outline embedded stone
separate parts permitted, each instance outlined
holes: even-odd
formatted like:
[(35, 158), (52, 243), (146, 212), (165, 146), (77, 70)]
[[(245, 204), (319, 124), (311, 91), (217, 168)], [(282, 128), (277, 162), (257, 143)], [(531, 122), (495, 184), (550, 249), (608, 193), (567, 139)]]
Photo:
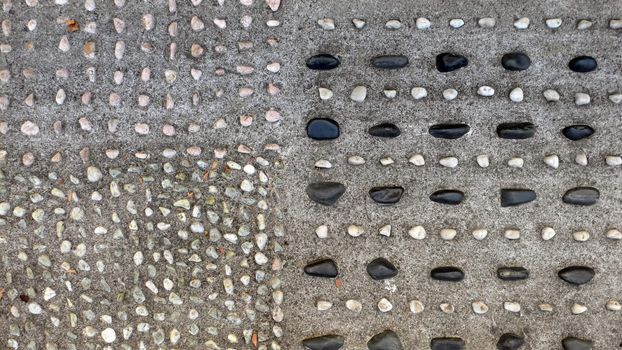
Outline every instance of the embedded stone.
[(457, 54), (449, 53), (442, 53), (436, 56), (436, 67), (438, 71), (443, 72), (449, 72), (454, 71), (467, 66), (468, 64), (468, 59), (463, 56)]
[(371, 277), (372, 279), (377, 280), (382, 280), (386, 279), (391, 278), (397, 275), (398, 271), (397, 269), (391, 262), (384, 258), (377, 258), (370, 262), (367, 266), (367, 272)]
[(455, 337), (448, 337), (446, 338), (433, 338), (431, 341), (431, 350), (465, 350), (465, 342), (461, 338)]
[(337, 266), (333, 260), (329, 259), (321, 259), (312, 262), (306, 265), (303, 271), (310, 276), (331, 278), (338, 276), (338, 271)]
[(535, 125), (531, 123), (527, 122), (511, 122), (509, 123), (503, 123), (498, 125), (496, 130), (499, 137), (505, 139), (527, 139), (533, 137), (535, 133), (536, 129)]
[(522, 71), (528, 69), (531, 63), (529, 56), (523, 53), (519, 52), (515, 52), (511, 53), (508, 53), (502, 56), (502, 65), (506, 70), (513, 71)]
[(563, 269), (558, 272), (558, 276), (563, 280), (571, 284), (578, 285), (586, 284), (591, 281), (595, 274), (595, 272), (592, 268), (585, 266), (570, 266)]
[(343, 184), (335, 182), (318, 182), (316, 183), (312, 183), (307, 186), (306, 192), (310, 199), (320, 204), (329, 206), (335, 204), (340, 197), (346, 192), (346, 188)]
[(337, 350), (343, 347), (344, 343), (344, 337), (339, 335), (329, 334), (316, 337), (304, 339), (302, 342), (305, 350)]
[(400, 128), (395, 125), (391, 123), (382, 123), (376, 125), (369, 128), (368, 133), (373, 136), (379, 137), (390, 138), (395, 138), (401, 134)]
[(339, 66), (340, 62), (337, 58), (329, 54), (318, 54), (307, 59), (306, 64), (309, 69), (316, 70), (331, 70)]
[(522, 267), (500, 267), (497, 271), (497, 277), (502, 280), (507, 281), (515, 281), (527, 279), (529, 276), (529, 272), (526, 268)]
[(594, 71), (597, 67), (597, 61), (593, 57), (587, 56), (579, 56), (574, 58), (569, 62), (568, 66), (572, 71), (584, 73)]
[(573, 141), (577, 141), (582, 139), (587, 138), (594, 134), (595, 130), (588, 125), (573, 125), (567, 127), (562, 130), (562, 134), (567, 138)]
[(506, 333), (502, 335), (497, 343), (497, 350), (517, 350), (524, 345), (525, 341), (523, 337), (517, 335), (512, 333)]
[(457, 139), (463, 136), (468, 133), (470, 129), (469, 125), (465, 124), (438, 124), (432, 125), (429, 129), (429, 134), (434, 137), (446, 139)]
[(339, 124), (335, 121), (331, 119), (327, 118), (316, 118), (310, 120), (307, 124), (306, 131), (309, 138), (316, 140), (332, 140), (338, 138), (340, 135), (340, 131)]
[(384, 55), (380, 56), (372, 57), (371, 63), (373, 67), (381, 69), (397, 69), (402, 68), (408, 65), (409, 61), (408, 57), (401, 55)]
[(455, 205), (459, 204), (463, 201), (464, 197), (464, 193), (460, 191), (456, 190), (440, 190), (431, 194), (429, 198), (433, 201), (437, 203), (444, 204)]
[(501, 189), (500, 202), (502, 207), (515, 206), (531, 202), (537, 198), (536, 192), (528, 189)]
[(600, 196), (600, 192), (596, 188), (590, 187), (577, 187), (567, 191), (562, 198), (563, 202), (569, 204), (585, 206), (589, 206), (594, 204), (598, 201)]
[(590, 340), (582, 339), (574, 337), (567, 337), (562, 340), (562, 343), (564, 350), (591, 350), (593, 346), (593, 342)]
[(399, 186), (386, 186), (384, 187), (375, 187), (369, 190), (369, 196), (376, 202), (382, 204), (394, 204), (399, 202), (404, 192), (404, 188)]
[(450, 266), (446, 266), (444, 267), (438, 267), (433, 269), (430, 274), (431, 278), (436, 280), (445, 281), (458, 282), (463, 280), (465, 275), (463, 271), (459, 268)]
[(403, 348), (402, 344), (397, 334), (390, 330), (386, 330), (382, 332), (375, 335), (367, 342), (367, 346), (368, 350), (402, 350)]

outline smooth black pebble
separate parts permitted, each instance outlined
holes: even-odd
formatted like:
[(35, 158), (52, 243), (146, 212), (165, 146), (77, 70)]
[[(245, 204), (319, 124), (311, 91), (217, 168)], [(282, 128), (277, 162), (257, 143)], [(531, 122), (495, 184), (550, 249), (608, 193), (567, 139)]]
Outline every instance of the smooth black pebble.
[(593, 347), (593, 342), (589, 340), (577, 338), (575, 337), (567, 337), (562, 340), (562, 343), (564, 350), (591, 350)]
[(305, 350), (337, 350), (343, 347), (344, 343), (344, 337), (337, 335), (329, 334), (316, 337), (304, 339), (302, 342)]
[(306, 64), (309, 69), (316, 70), (331, 70), (339, 66), (340, 62), (337, 58), (329, 54), (318, 54), (307, 59)]
[(497, 350), (518, 350), (525, 343), (524, 338), (515, 334), (511, 333), (506, 333), (502, 335), (497, 343)]
[(402, 344), (399, 338), (396, 333), (391, 330), (386, 330), (382, 332), (375, 335), (367, 342), (367, 346), (369, 350), (402, 350), (403, 348)]
[(315, 140), (330, 140), (338, 138), (340, 135), (340, 129), (339, 124), (335, 121), (331, 119), (327, 118), (315, 118), (308, 121), (306, 129), (308, 137)]
[(371, 63), (373, 67), (381, 69), (397, 69), (402, 68), (408, 65), (409, 60), (406, 56), (402, 55), (384, 55), (380, 56), (372, 57)]
[(566, 127), (562, 130), (562, 134), (567, 138), (573, 141), (577, 141), (582, 139), (587, 138), (594, 134), (595, 130), (588, 125), (574, 125)]
[(568, 66), (572, 71), (584, 73), (594, 71), (597, 67), (597, 61), (593, 57), (587, 56), (579, 56), (574, 58), (569, 62)]
[(512, 53), (508, 53), (502, 56), (502, 65), (506, 70), (513, 71), (522, 71), (528, 69), (531, 64), (531, 61), (528, 55), (518, 52), (514, 52)]
[(600, 196), (600, 192), (596, 188), (590, 187), (577, 187), (566, 191), (562, 198), (564, 203), (568, 204), (584, 206), (589, 206), (594, 204), (598, 202)]
[(403, 187), (397, 186), (386, 186), (384, 187), (375, 187), (369, 190), (369, 196), (376, 202), (382, 204), (394, 204), (400, 201), (404, 191)]
[(377, 258), (370, 262), (367, 266), (367, 272), (371, 277), (372, 279), (377, 280), (382, 280), (386, 279), (391, 278), (397, 275), (398, 271), (397, 269), (391, 262), (384, 258)]
[(526, 268), (522, 267), (500, 267), (497, 271), (497, 277), (502, 280), (507, 281), (515, 281), (527, 279), (529, 276), (529, 272)]
[(534, 191), (527, 189), (501, 189), (500, 198), (500, 202), (502, 207), (516, 206), (534, 201), (538, 197)]
[(531, 123), (527, 122), (512, 122), (510, 123), (503, 123), (498, 125), (496, 130), (499, 137), (505, 139), (527, 139), (533, 137), (535, 133), (536, 129), (535, 125)]
[(461, 338), (453, 337), (447, 337), (445, 338), (433, 338), (431, 341), (431, 350), (465, 350), (465, 342)]
[(446, 139), (457, 139), (467, 134), (470, 130), (470, 126), (466, 124), (438, 124), (432, 125), (429, 129), (429, 134), (434, 137)]
[(382, 123), (371, 127), (368, 129), (368, 133), (373, 136), (379, 137), (390, 138), (394, 138), (400, 135), (401, 133), (400, 129), (395, 124), (389, 123)]
[(440, 190), (431, 194), (429, 198), (433, 201), (437, 203), (443, 204), (456, 205), (461, 203), (464, 199), (464, 193), (460, 191), (456, 190)]
[(454, 71), (467, 66), (468, 64), (468, 59), (463, 56), (457, 54), (449, 53), (442, 53), (436, 56), (436, 67), (438, 71), (443, 72), (449, 72)]
[(456, 267), (447, 266), (445, 267), (438, 267), (433, 269), (430, 274), (431, 278), (442, 281), (447, 281), (458, 282), (464, 280), (464, 273), (461, 269)]
[(321, 259), (312, 262), (306, 265), (303, 271), (310, 276), (331, 278), (338, 276), (338, 271), (336, 263), (330, 259)]
[(346, 192), (346, 188), (343, 184), (335, 182), (318, 182), (316, 183), (312, 183), (307, 186), (306, 192), (310, 199), (320, 204), (329, 206), (335, 204), (340, 197)]
[(595, 272), (592, 268), (585, 266), (570, 266), (563, 269), (558, 272), (558, 276), (563, 280), (571, 284), (578, 285), (586, 284), (591, 281), (595, 274)]

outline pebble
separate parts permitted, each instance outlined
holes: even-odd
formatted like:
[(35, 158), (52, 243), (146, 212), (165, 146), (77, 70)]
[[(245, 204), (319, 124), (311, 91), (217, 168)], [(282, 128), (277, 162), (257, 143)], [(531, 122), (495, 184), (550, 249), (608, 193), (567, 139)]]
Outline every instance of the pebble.
[(514, 22), (514, 27), (517, 29), (523, 30), (524, 29), (528, 29), (528, 28), (530, 24), (530, 19), (526, 17), (521, 17), (523, 18), (520, 18)]
[(363, 102), (365, 99), (367, 95), (367, 87), (363, 86), (356, 86), (353, 90), (350, 96), (351, 99), (356, 102)]
[(508, 162), (508, 166), (516, 168), (522, 168), (524, 164), (524, 160), (522, 158), (518, 157), (512, 157)]
[(593, 26), (593, 22), (589, 20), (585, 19), (582, 19), (577, 22), (577, 29), (580, 30), (585, 30), (590, 28)]
[(360, 156), (355, 156), (357, 155), (348, 157), (348, 163), (351, 165), (357, 166), (365, 164), (365, 159)]
[(350, 310), (351, 311), (358, 313), (362, 311), (362, 304), (360, 301), (351, 299), (346, 301), (346, 308)]
[(534, 191), (527, 189), (501, 189), (500, 194), (500, 201), (501, 207), (515, 206), (527, 203), (533, 201), (538, 197)]
[(31, 303), (29, 304), (28, 305), (28, 311), (32, 314), (37, 315), (42, 313), (42, 309), (40, 305), (36, 303)]
[(102, 179), (103, 175), (100, 170), (96, 167), (92, 166), (89, 166), (87, 169), (87, 179), (91, 182), (96, 182)]
[(485, 97), (489, 97), (494, 95), (495, 91), (494, 88), (493, 88), (489, 86), (480, 86), (477, 91), (478, 95)]
[(364, 28), (366, 24), (366, 22), (364, 20), (356, 18), (355, 17), (352, 21), (355, 27), (355, 28), (360, 29)]
[(563, 269), (558, 272), (558, 276), (563, 280), (571, 284), (578, 285), (585, 284), (592, 280), (595, 274), (594, 270), (592, 268), (584, 266), (570, 266)]
[(456, 190), (440, 190), (433, 193), (429, 196), (430, 200), (431, 200), (437, 203), (444, 204), (455, 205), (459, 204), (463, 201), (465, 196), (463, 192)]
[(558, 169), (559, 165), (559, 157), (556, 155), (549, 155), (544, 157), (544, 163), (552, 168), (557, 169)]
[(511, 122), (509, 123), (502, 123), (498, 125), (496, 130), (497, 134), (500, 138), (518, 140), (530, 138), (534, 136), (536, 129), (535, 125), (531, 123), (527, 122)]
[(424, 30), (429, 28), (431, 27), (431, 23), (429, 19), (424, 17), (418, 17), (415, 22), (416, 28), (420, 30)]
[(573, 233), (573, 237), (575, 241), (582, 242), (589, 240), (590, 236), (589, 232), (584, 230), (580, 230)]
[(441, 303), (439, 306), (440, 310), (444, 313), (446, 314), (450, 314), (454, 313), (455, 309), (453, 305), (448, 303)]
[(321, 259), (312, 262), (306, 265), (304, 269), (305, 273), (311, 276), (320, 277), (324, 277), (329, 278), (336, 277), (338, 274), (337, 266), (333, 260), (329, 259)]
[(397, 91), (393, 89), (385, 89), (383, 92), (383, 93), (387, 98), (392, 99), (396, 97), (397, 95)]
[(329, 18), (325, 18), (317, 21), (317, 24), (324, 30), (334, 30), (335, 28), (335, 23), (333, 19)]
[(528, 69), (531, 64), (531, 60), (530, 60), (529, 56), (524, 53), (520, 52), (514, 52), (508, 53), (503, 55), (501, 62), (503, 67), (507, 70), (512, 71), (522, 71)]
[(619, 301), (615, 300), (608, 300), (606, 304), (606, 309), (612, 311), (618, 311), (622, 310), (622, 305)]
[(618, 166), (622, 165), (622, 157), (620, 156), (613, 156), (609, 155), (605, 157), (605, 163), (609, 166)]
[(21, 132), (25, 135), (30, 136), (34, 136), (38, 134), (39, 133), (39, 129), (38, 125), (31, 121), (25, 121), (21, 126)]
[(467, 134), (470, 130), (470, 126), (466, 124), (436, 124), (431, 126), (428, 130), (429, 134), (434, 137), (446, 139), (457, 139)]
[(379, 231), (379, 234), (386, 237), (390, 237), (391, 236), (392, 226), (390, 225), (385, 225), (381, 227)]
[(385, 28), (395, 30), (402, 28), (402, 24), (401, 21), (393, 19), (394, 20), (390, 20), (385, 23)]
[(610, 19), (609, 24), (609, 28), (617, 30), (618, 29), (622, 29), (622, 19)]
[(606, 234), (606, 237), (609, 239), (618, 240), (622, 240), (622, 231), (619, 230), (614, 228), (615, 229), (609, 229)]
[(565, 350), (591, 350), (593, 347), (593, 342), (589, 340), (572, 337), (567, 337), (562, 340), (562, 345), (564, 349)]
[(274, 12), (278, 11), (279, 8), (281, 4), (281, 0), (266, 0), (266, 2), (270, 9)]
[(327, 225), (321, 225), (316, 228), (315, 232), (318, 238), (323, 239), (328, 237), (328, 229)]
[(327, 118), (316, 118), (310, 120), (307, 124), (306, 131), (309, 138), (316, 140), (332, 140), (338, 138), (340, 135), (340, 129), (339, 124), (335, 121), (331, 119)]
[(416, 100), (419, 100), (424, 98), (428, 96), (427, 91), (425, 88), (421, 87), (415, 87), (411, 89), (411, 93), (412, 97)]
[(450, 88), (448, 89), (443, 90), (443, 97), (447, 100), (452, 100), (456, 99), (458, 95), (458, 91), (456, 89)]
[(106, 328), (101, 332), (101, 336), (105, 343), (113, 343), (116, 339), (116, 332), (111, 328)]
[(519, 230), (515, 229), (506, 229), (504, 232), (504, 237), (510, 240), (519, 240), (521, 235)]
[(455, 168), (458, 164), (458, 159), (455, 157), (444, 157), (439, 160), (439, 164), (445, 167), (451, 168)]
[(600, 192), (596, 189), (592, 187), (577, 187), (567, 191), (563, 196), (562, 199), (564, 203), (583, 206), (587, 206), (591, 205), (596, 204), (600, 196)]
[(373, 336), (367, 343), (367, 350), (403, 350), (403, 346), (397, 334), (391, 330), (386, 330)]
[(472, 307), (473, 311), (477, 314), (484, 314), (488, 312), (489, 308), (484, 302), (480, 301), (477, 301), (472, 303)]
[(527, 279), (529, 276), (529, 271), (523, 267), (501, 267), (497, 269), (497, 277), (502, 280), (507, 281), (515, 281)]
[(388, 299), (384, 298), (383, 298), (378, 302), (377, 306), (380, 311), (384, 313), (391, 311), (393, 309), (393, 305), (392, 304)]
[(617, 104), (618, 104), (622, 103), (622, 93), (616, 92), (615, 93), (611, 93), (609, 96), (609, 100), (614, 103)]
[(331, 303), (333, 302), (322, 300), (320, 300), (316, 302), (316, 308), (320, 311), (325, 311), (331, 308), (333, 304)]
[[(343, 347), (345, 343), (345, 338), (339, 335), (330, 334), (311, 338), (304, 339), (302, 342), (303, 348), (311, 350), (322, 350), (333, 349), (337, 350)], [(213, 349), (218, 349), (217, 347)]]
[(588, 162), (587, 155), (582, 151), (581, 151), (577, 153), (575, 157), (575, 163), (582, 166), (587, 166)]
[(409, 162), (414, 165), (417, 166), (421, 166), (425, 165), (425, 161), (424, 157), (420, 154), (415, 154), (410, 157), (409, 158)]
[(538, 307), (541, 311), (546, 312), (552, 312), (553, 310), (553, 306), (551, 304), (543, 303), (544, 304), (539, 304)]
[(401, 130), (395, 124), (389, 123), (383, 123), (372, 126), (368, 129), (368, 133), (373, 136), (378, 137), (389, 138), (393, 138), (397, 137), (401, 134)]
[(377, 56), (371, 59), (371, 63), (373, 67), (380, 69), (397, 69), (405, 67), (409, 64), (409, 58), (403, 55), (383, 55), (381, 56)]
[(597, 66), (597, 61), (593, 57), (587, 56), (579, 56), (574, 58), (568, 63), (568, 67), (575, 72), (585, 73), (590, 72), (596, 70)]
[(553, 238), (556, 234), (555, 230), (553, 228), (549, 227), (544, 227), (541, 232), (541, 238), (544, 240), (549, 240)]
[(436, 56), (436, 67), (439, 72), (449, 72), (457, 70), (467, 66), (468, 64), (468, 59), (462, 55), (451, 53), (445, 52), (447, 53), (442, 53)]
[(476, 157), (476, 161), (480, 167), (485, 168), (487, 168), (490, 164), (489, 158), (488, 155), (479, 155)]
[(452, 28), (457, 29), (463, 27), (465, 23), (463, 19), (457, 18), (455, 19), (451, 19), (449, 22), (449, 24)]
[(318, 88), (319, 95), (321, 100), (327, 100), (333, 97), (333, 93), (331, 89), (325, 88), (319, 87), (321, 88)]
[(590, 104), (591, 100), (591, 96), (586, 93), (576, 93), (575, 96), (575, 103), (578, 107), (579, 106)]
[(358, 225), (349, 225), (347, 229), (348, 235), (352, 236), (353, 237), (357, 237), (361, 236), (364, 232), (364, 230), (362, 226)]
[(441, 281), (445, 281), (458, 282), (463, 280), (465, 276), (463, 271), (456, 267), (446, 266), (444, 267), (439, 267), (432, 269), (430, 274), (431, 278), (437, 280)]
[(391, 262), (384, 258), (376, 258), (367, 265), (367, 272), (372, 279), (377, 280), (382, 280), (386, 279), (391, 278), (397, 275), (398, 271), (397, 269)]
[(496, 21), (494, 18), (488, 17), (484, 17), (486, 18), (480, 18), (478, 21), (478, 25), (483, 28), (492, 28), (496, 25)]
[(340, 61), (335, 57), (329, 54), (318, 54), (307, 59), (306, 64), (309, 69), (316, 70), (320, 70), (322, 71), (335, 69), (340, 65)]
[(562, 23), (562, 19), (560, 18), (552, 18), (550, 19), (546, 19), (546, 21), (545, 22), (547, 27), (551, 29), (555, 29), (560, 27)]
[(522, 102), (524, 98), (524, 93), (522, 88), (518, 87), (511, 90), (509, 96), (510, 100), (514, 102)]
[(415, 226), (409, 229), (408, 234), (411, 238), (419, 240), (425, 239), (426, 235), (426, 231), (423, 226)]
[(472, 231), (472, 233), (473, 237), (478, 240), (482, 240), (486, 238), (488, 234), (488, 231), (485, 229), (476, 229)]
[(576, 315), (579, 314), (581, 314), (587, 311), (587, 307), (585, 305), (577, 303), (574, 303), (571, 308), (571, 312)]
[(307, 186), (306, 192), (310, 199), (317, 203), (329, 206), (335, 204), (340, 197), (346, 192), (346, 188), (343, 184), (335, 182), (318, 182), (316, 183), (312, 183)]
[(513, 333), (504, 333), (499, 339), (497, 343), (497, 350), (517, 350), (524, 345), (525, 342), (524, 338)]
[(560, 96), (558, 92), (556, 90), (550, 89), (548, 89), (543, 92), (543, 95), (548, 102), (556, 102), (560, 100)]
[(394, 164), (394, 160), (392, 158), (388, 157), (384, 157), (379, 160), (379, 161), (381, 165), (386, 166), (393, 164)]
[(453, 337), (447, 337), (445, 338), (432, 338), (430, 346), (431, 350), (465, 350), (465, 342), (461, 338)]
[(567, 138), (573, 141), (581, 140), (589, 137), (595, 133), (594, 129), (588, 125), (573, 125), (566, 127), (562, 130), (562, 134)]
[(314, 166), (317, 168), (324, 169), (328, 169), (332, 168), (332, 164), (327, 160), (319, 160), (315, 162)]
[(414, 314), (418, 314), (424, 311), (425, 308), (422, 302), (418, 300), (411, 300), (409, 303), (409, 307), (410, 311)]
[(449, 228), (445, 228), (440, 230), (440, 237), (444, 240), (452, 240), (456, 237), (457, 233), (458, 232), (454, 229)]
[(404, 188), (399, 186), (384, 186), (382, 187), (375, 187), (369, 190), (369, 195), (371, 199), (380, 204), (394, 204), (399, 202), (404, 192)]

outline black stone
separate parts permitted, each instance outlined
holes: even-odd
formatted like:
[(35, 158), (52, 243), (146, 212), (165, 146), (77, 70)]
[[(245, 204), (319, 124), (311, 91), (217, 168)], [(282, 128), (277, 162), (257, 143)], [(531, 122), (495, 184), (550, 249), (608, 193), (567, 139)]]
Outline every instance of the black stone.
[(436, 280), (458, 282), (463, 280), (465, 275), (461, 269), (456, 267), (447, 266), (445, 267), (438, 267), (433, 269), (430, 274), (431, 278)]
[(431, 350), (465, 350), (465, 342), (461, 338), (453, 337), (448, 337), (446, 338), (433, 338), (431, 341)]
[(377, 258), (370, 262), (367, 266), (367, 272), (371, 277), (372, 279), (377, 280), (382, 280), (386, 279), (391, 278), (397, 275), (398, 271), (397, 269), (391, 262), (384, 258)]
[(529, 276), (529, 272), (526, 268), (522, 267), (500, 267), (497, 271), (497, 277), (502, 280), (507, 281), (514, 281), (527, 279)]
[(518, 350), (525, 343), (524, 338), (515, 334), (511, 333), (506, 333), (502, 335), (497, 343), (497, 350)]
[(533, 201), (538, 197), (534, 191), (527, 189), (501, 189), (500, 194), (500, 199), (501, 207), (515, 206), (527, 203)]
[(306, 131), (309, 138), (316, 140), (330, 140), (338, 138), (340, 135), (340, 131), (339, 124), (335, 121), (331, 119), (327, 118), (316, 118), (310, 120), (307, 124)]
[(497, 133), (500, 138), (507, 139), (527, 139), (533, 137), (535, 133), (536, 129), (535, 125), (531, 123), (527, 122), (512, 122), (510, 123), (503, 123), (497, 126)]
[(403, 348), (402, 344), (399, 338), (396, 333), (391, 330), (386, 330), (373, 336), (367, 343), (367, 348), (370, 350), (402, 350)]
[(381, 69), (397, 69), (402, 68), (408, 65), (409, 61), (408, 57), (401, 55), (385, 55), (381, 56), (377, 56), (371, 59), (371, 63), (373, 67)]
[(312, 262), (306, 265), (303, 271), (310, 276), (331, 278), (338, 276), (338, 271), (337, 266), (333, 260), (329, 259), (321, 259)]
[(449, 139), (457, 139), (463, 136), (468, 133), (470, 129), (469, 125), (465, 124), (437, 124), (429, 127), (429, 134), (433, 136), (438, 138)]
[(568, 66), (572, 71), (584, 73), (594, 71), (597, 67), (597, 61), (593, 57), (587, 56), (579, 56), (574, 58), (569, 62)]
[(562, 343), (564, 350), (591, 350), (593, 346), (593, 342), (591, 340), (587, 340), (574, 337), (567, 337), (562, 340)]
[(445, 204), (455, 205), (459, 204), (463, 201), (464, 197), (464, 193), (460, 191), (456, 190), (440, 190), (431, 194), (429, 198), (433, 201), (438, 203)]
[(302, 343), (305, 350), (337, 350), (343, 347), (344, 343), (344, 337), (337, 335), (330, 334), (328, 335), (324, 335), (312, 338), (303, 339)]
[(463, 56), (451, 53), (442, 53), (436, 56), (436, 67), (438, 71), (443, 72), (449, 72), (454, 71), (467, 66), (469, 61)]
[(598, 201), (600, 196), (600, 192), (596, 188), (588, 187), (577, 187), (567, 191), (562, 198), (563, 202), (569, 204), (585, 206), (589, 206), (594, 204)]
[(309, 69), (316, 70), (331, 70), (339, 66), (340, 62), (337, 58), (329, 54), (318, 54), (307, 59), (306, 64)]
[(334, 182), (320, 182), (316, 183), (312, 183), (307, 186), (306, 192), (310, 199), (320, 204), (329, 206), (335, 204), (340, 197), (345, 193), (346, 189), (344, 185), (340, 183)]
[(581, 140), (582, 139), (587, 138), (594, 134), (595, 130), (588, 125), (573, 125), (567, 127), (562, 130), (563, 135), (567, 138), (573, 141)]
[(394, 138), (400, 135), (401, 133), (400, 129), (395, 124), (389, 123), (382, 123), (377, 125), (376, 125), (369, 128), (368, 133), (373, 136), (380, 137), (390, 138)]
[(528, 55), (518, 52), (514, 52), (512, 53), (508, 53), (502, 56), (502, 65), (506, 70), (513, 71), (522, 71), (528, 69), (531, 64), (531, 61)]
[(558, 272), (558, 276), (563, 280), (571, 284), (578, 285), (586, 284), (591, 281), (595, 274), (595, 272), (592, 268), (585, 266), (571, 266), (563, 269)]
[(397, 186), (388, 186), (384, 187), (375, 187), (369, 190), (369, 196), (376, 202), (382, 204), (393, 204), (399, 202), (402, 196), (404, 191), (403, 187)]

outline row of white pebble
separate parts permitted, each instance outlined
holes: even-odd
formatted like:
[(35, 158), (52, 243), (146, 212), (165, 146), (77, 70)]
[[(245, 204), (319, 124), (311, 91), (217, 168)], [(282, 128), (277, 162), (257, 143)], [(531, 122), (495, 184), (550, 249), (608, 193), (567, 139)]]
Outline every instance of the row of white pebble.
[[(321, 29), (330, 31), (336, 29), (336, 25), (334, 19), (330, 18), (323, 18), (316, 21), (318, 25)], [(494, 28), (497, 24), (497, 19), (492, 17), (484, 17), (476, 20), (477, 25), (482, 28)], [(433, 26), (433, 22), (429, 19), (425, 17), (420, 17), (415, 19), (415, 28), (421, 30), (425, 30), (429, 29)], [(527, 17), (522, 17), (513, 22), (514, 27), (519, 30), (525, 30), (530, 28), (531, 20)], [(552, 29), (557, 29), (561, 27), (563, 23), (562, 18), (548, 18), (543, 21), (547, 28)], [(402, 21), (398, 19), (391, 19), (385, 23), (385, 28), (393, 30), (400, 29), (407, 25)], [(585, 30), (593, 27), (595, 22), (590, 19), (581, 19), (576, 22), (576, 29), (581, 30)], [(464, 19), (460, 18), (449, 19), (447, 23), (451, 28), (456, 29), (463, 27), (466, 23)], [(616, 30), (622, 29), (622, 19), (616, 19), (608, 20), (608, 28)], [(351, 21), (356, 29), (363, 29), (367, 24), (364, 19), (355, 18)]]
[[(411, 227), (408, 231), (408, 236), (417, 240), (424, 240), (428, 235), (426, 229), (420, 225)], [(362, 225), (350, 224), (346, 230), (348, 235), (352, 237), (358, 237), (365, 234), (365, 229)], [(447, 241), (453, 240), (458, 234), (458, 230), (453, 228), (444, 228), (439, 231), (440, 238)], [(582, 242), (589, 240), (591, 235), (589, 231), (585, 230), (578, 230), (572, 233), (572, 236), (575, 241)], [(543, 240), (547, 241), (553, 239), (557, 233), (552, 227), (547, 226), (541, 229), (540, 235)], [(504, 230), (503, 236), (510, 240), (516, 240), (521, 238), (521, 230), (512, 228)], [(612, 240), (622, 240), (622, 232), (616, 228), (611, 228), (605, 233), (605, 237)], [(319, 239), (324, 239), (329, 237), (329, 230), (327, 225), (321, 225), (316, 228), (315, 233)], [(474, 229), (471, 233), (476, 240), (483, 240), (487, 237), (489, 233), (487, 229)], [(390, 224), (381, 226), (377, 233), (382, 236), (390, 237), (394, 229)]]
[[(264, 0), (265, 3), (274, 13), (280, 8), (281, 0)], [(169, 0), (158, 3), (158, 5), (166, 3), (168, 6), (169, 13), (173, 13), (177, 12), (177, 0)], [(84, 6), (85, 10), (91, 12), (96, 10), (97, 0), (84, 0)], [(10, 12), (13, 8), (12, 0), (3, 0), (2, 10), (6, 13)], [(29, 7), (33, 8), (39, 6), (39, 0), (24, 0), (25, 4)], [(127, 0), (114, 0), (113, 2), (117, 8), (123, 8), (126, 4)], [(239, 0), (239, 3), (244, 6), (252, 6), (255, 0)], [(61, 6), (68, 5), (70, 1), (68, 0), (54, 0), (54, 4)], [(189, 3), (196, 7), (202, 4), (203, 0), (190, 0)], [(225, 6), (225, 0), (216, 0), (219, 6)], [(47, 3), (43, 6), (47, 6)]]

